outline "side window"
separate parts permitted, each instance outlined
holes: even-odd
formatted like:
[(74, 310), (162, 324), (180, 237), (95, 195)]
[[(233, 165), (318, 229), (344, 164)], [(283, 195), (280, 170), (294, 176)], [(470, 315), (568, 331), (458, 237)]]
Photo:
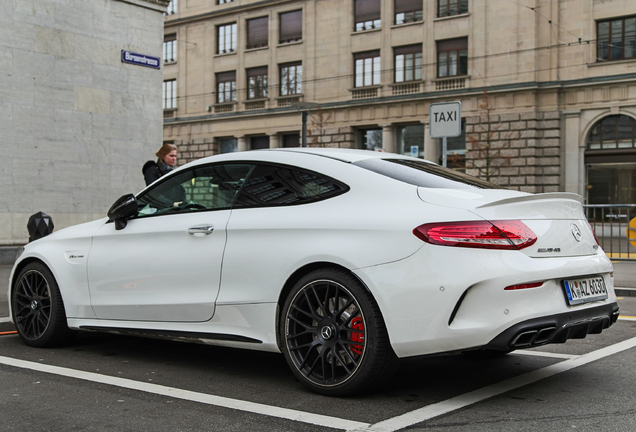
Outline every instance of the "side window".
[(227, 209), (232, 207), (238, 192), (253, 166), (249, 164), (218, 164), (214, 165), (196, 167), (165, 179), (142, 195), (138, 197), (139, 210), (137, 217), (144, 217), (170, 213), (213, 210)]
[(336, 196), (349, 191), (348, 186), (336, 180), (317, 173), (279, 165), (258, 165), (253, 171), (243, 186), (234, 208), (261, 206), (273, 206), (303, 204), (318, 201)]

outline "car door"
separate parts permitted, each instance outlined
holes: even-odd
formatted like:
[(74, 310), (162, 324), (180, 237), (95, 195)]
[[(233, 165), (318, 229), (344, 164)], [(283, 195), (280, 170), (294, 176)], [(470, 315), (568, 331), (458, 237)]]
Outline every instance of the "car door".
[(208, 320), (213, 316), (220, 283), (222, 259), (226, 243), (226, 228), (233, 203), (239, 188), (251, 169), (249, 164), (225, 164), (194, 167), (166, 177), (138, 197), (138, 214), (129, 220), (123, 229), (117, 230), (114, 223), (107, 223), (96, 232), (88, 259), (88, 277), (92, 308), (97, 318), (132, 321), (200, 322)]

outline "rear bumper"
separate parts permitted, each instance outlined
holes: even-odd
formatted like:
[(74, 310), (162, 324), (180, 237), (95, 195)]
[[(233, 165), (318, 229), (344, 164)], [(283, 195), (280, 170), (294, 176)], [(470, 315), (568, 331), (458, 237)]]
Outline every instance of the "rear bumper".
[(583, 339), (589, 334), (598, 334), (615, 323), (618, 318), (619, 310), (617, 303), (611, 303), (601, 306), (523, 321), (509, 328), (501, 333), (485, 346), (486, 349), (501, 351), (508, 351), (525, 348), (530, 348), (553, 343), (563, 343), (570, 339)]

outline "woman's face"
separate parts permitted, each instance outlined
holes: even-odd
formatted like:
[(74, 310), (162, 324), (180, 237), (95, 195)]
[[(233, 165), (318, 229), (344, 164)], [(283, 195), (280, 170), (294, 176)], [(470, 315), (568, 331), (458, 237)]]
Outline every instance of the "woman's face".
[(174, 167), (176, 163), (177, 157), (177, 152), (176, 150), (172, 150), (171, 152), (166, 155), (162, 158), (164, 162), (165, 163), (170, 166)]

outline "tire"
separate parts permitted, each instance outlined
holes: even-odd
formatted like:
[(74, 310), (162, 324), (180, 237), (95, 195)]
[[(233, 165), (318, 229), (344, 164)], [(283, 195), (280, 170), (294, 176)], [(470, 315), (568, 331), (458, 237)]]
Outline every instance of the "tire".
[(279, 334), (282, 350), (292, 371), (301, 383), (315, 392), (331, 396), (342, 396), (355, 393), (388, 379), (394, 371), (397, 359), (390, 346), (388, 335), (379, 308), (371, 295), (354, 276), (342, 270), (326, 268), (313, 271), (300, 279), (291, 290), (284, 304), (279, 326)]
[(26, 345), (37, 347), (50, 347), (62, 344), (68, 340), (74, 333), (67, 326), (66, 316), (62, 299), (57, 282), (48, 268), (40, 262), (34, 262), (29, 264), (21, 271), (13, 288), (11, 299), (13, 318), (18, 334)]

